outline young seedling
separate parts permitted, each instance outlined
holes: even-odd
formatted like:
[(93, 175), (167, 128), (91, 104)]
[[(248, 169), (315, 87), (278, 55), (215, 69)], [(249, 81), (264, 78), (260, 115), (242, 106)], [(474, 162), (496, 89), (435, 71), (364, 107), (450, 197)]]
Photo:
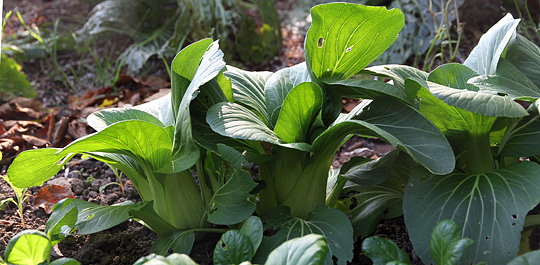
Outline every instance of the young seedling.
[(17, 207), (17, 211), (19, 215), (21, 222), (22, 227), (26, 227), (24, 220), (24, 202), (27, 198), (26, 196), (27, 188), (19, 188), (13, 185), (8, 176), (2, 176), (2, 177), (9, 185), (13, 190), (14, 194), (16, 195), (15, 200), (12, 198), (8, 198), (1, 201), (0, 202), (0, 210), (4, 210), (5, 208), (8, 204), (10, 202), (14, 203)]

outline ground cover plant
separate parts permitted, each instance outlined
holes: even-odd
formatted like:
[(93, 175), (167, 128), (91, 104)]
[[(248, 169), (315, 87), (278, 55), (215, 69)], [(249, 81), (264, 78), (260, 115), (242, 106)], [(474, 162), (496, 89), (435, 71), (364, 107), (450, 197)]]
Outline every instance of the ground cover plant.
[[(273, 264), (275, 259), (292, 264), (300, 262), (289, 258), (296, 257), (314, 264), (344, 264), (351, 260), (354, 240), (367, 236), (382, 217), (404, 215), (416, 253), (427, 263), (448, 264), (467, 264), (485, 261), (492, 265), (514, 262), (526, 213), (539, 203), (540, 193), (537, 178), (540, 168), (533, 160), (537, 150), (538, 88), (535, 72), (540, 60), (540, 49), (514, 32), (518, 22), (508, 16), (487, 32), (464, 64), (445, 64), (429, 73), (408, 66), (394, 65), (366, 67), (392, 44), (403, 26), (403, 16), (399, 10), (340, 3), (318, 5), (312, 9), (313, 23), (306, 37), (305, 48), (306, 62), (275, 72), (251, 72), (225, 65), (217, 42), (205, 39), (188, 46), (177, 55), (171, 64), (172, 93), (160, 99), (134, 108), (101, 110), (87, 119), (98, 132), (76, 141), (62, 149), (49, 148), (22, 152), (8, 170), (9, 179), (16, 187), (23, 188), (41, 184), (57, 172), (77, 153), (105, 162), (129, 176), (143, 199), (142, 203), (101, 206), (78, 200), (67, 199), (56, 205), (49, 221), (55, 227), (56, 235), (47, 235), (51, 240), (59, 240), (72, 233), (87, 234), (107, 229), (129, 218), (137, 219), (160, 235), (153, 251), (163, 256), (171, 248), (176, 252), (189, 253), (194, 242), (213, 232), (224, 233), (214, 250), (214, 264), (248, 263)], [(395, 150), (378, 159), (354, 158), (338, 170), (330, 167), (335, 152), (353, 134), (383, 139), (394, 146)], [(407, 262), (403, 253), (388, 241), (369, 237), (364, 243), (366, 256), (372, 249), (397, 252), (397, 258), (379, 259), (372, 255), (376, 263)], [(194, 264), (186, 255), (145, 257), (140, 262), (160, 262)], [(349, 114), (340, 114), (342, 97), (363, 99)], [(356, 78), (358, 73), (386, 77), (393, 82)], [(297, 257), (304, 247), (311, 249), (308, 255)], [(437, 238), (433, 240), (424, 231), (433, 231)], [(257, 172), (248, 172), (253, 164), (257, 164)], [(536, 258), (531, 254), (520, 259)]]

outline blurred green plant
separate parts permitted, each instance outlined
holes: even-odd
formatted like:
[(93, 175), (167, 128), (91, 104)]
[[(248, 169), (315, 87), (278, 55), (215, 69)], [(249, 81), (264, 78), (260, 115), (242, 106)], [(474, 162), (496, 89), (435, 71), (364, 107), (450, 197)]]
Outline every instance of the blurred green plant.
[[(22, 68), (16, 61), (6, 56), (2, 51), (4, 48), (0, 46), (0, 96), (0, 101), (7, 101), (17, 96), (34, 97), (35, 93), (32, 86), (28, 81), (25, 74), (21, 72)], [(2, 26), (0, 30), (0, 45), (1, 45), (2, 36), (4, 27), (8, 18), (11, 16), (12, 12), (10, 10), (6, 15), (4, 20), (0, 22)], [(2, 13), (0, 7), (0, 18)]]
[[(78, 43), (89, 43), (103, 37), (103, 34), (119, 34), (126, 35), (132, 40), (132, 44), (119, 56), (118, 60), (123, 61), (131, 73), (141, 70), (146, 61), (152, 56), (157, 55), (163, 58), (172, 58), (180, 49), (193, 41), (207, 37), (211, 37), (222, 40), (222, 48), (227, 51), (236, 51), (241, 60), (259, 62), (270, 58), (278, 51), (281, 44), (281, 32), (280, 22), (273, 1), (269, 0), (255, 0), (251, 3), (240, 0), (162, 0), (156, 1), (138, 0), (134, 1), (126, 0), (106, 0), (96, 5), (93, 9), (89, 18), (82, 28), (73, 34)], [(263, 23), (255, 23), (254, 19), (246, 15), (247, 10), (258, 9)]]

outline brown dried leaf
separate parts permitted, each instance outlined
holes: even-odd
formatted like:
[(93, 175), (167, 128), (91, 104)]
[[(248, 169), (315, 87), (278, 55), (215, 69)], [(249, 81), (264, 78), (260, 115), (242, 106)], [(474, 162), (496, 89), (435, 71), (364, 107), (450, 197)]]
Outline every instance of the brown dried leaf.
[(156, 93), (144, 99), (143, 102), (149, 102), (162, 97), (171, 92), (171, 89), (160, 89), (159, 92)]
[(43, 108), (43, 104), (39, 100), (34, 98), (16, 97), (9, 102), (12, 103), (17, 104), (20, 106), (24, 108), (28, 108), (33, 109), (33, 110), (38, 112), (42, 110)]
[(49, 215), (52, 211), (52, 207), (59, 201), (65, 198), (74, 198), (74, 195), (70, 188), (62, 186), (56, 185), (46, 185), (40, 189), (38, 193), (34, 199), (33, 205), (37, 207), (42, 207)]
[(30, 108), (26, 108), (21, 106), (16, 103), (7, 102), (9, 103), (2, 104), (0, 107), (0, 117), (7, 120), (35, 120), (40, 119), (41, 115), (41, 113), (37, 112)]
[(47, 147), (49, 143), (48, 141), (34, 136), (28, 135), (22, 135), (22, 137), (24, 140), (25, 141), (33, 146), (40, 147)]

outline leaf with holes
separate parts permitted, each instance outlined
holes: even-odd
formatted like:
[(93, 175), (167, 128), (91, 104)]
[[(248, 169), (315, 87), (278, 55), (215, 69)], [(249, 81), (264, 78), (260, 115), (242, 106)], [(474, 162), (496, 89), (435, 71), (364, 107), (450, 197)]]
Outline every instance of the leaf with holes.
[(425, 237), (425, 230), (433, 230), (437, 223), (445, 219), (449, 219), (456, 222), (458, 226), (463, 228), (462, 236), (470, 238), (476, 242), (465, 250), (459, 264), (468, 264), (484, 261), (491, 265), (505, 264), (514, 258), (517, 254), (520, 240), (520, 235), (527, 212), (540, 202), (540, 165), (530, 162), (523, 162), (503, 169), (499, 169), (481, 174), (468, 174), (456, 173), (444, 176), (435, 176), (424, 170), (418, 170), (412, 174), (409, 185), (405, 191), (404, 204), (405, 221), (410, 234), (410, 238), (417, 253), (425, 263), (429, 263), (432, 259), (429, 248), (429, 237)]
[(313, 22), (307, 34), (305, 44), (306, 61), (316, 77), (320, 79), (327, 77), (337, 77), (343, 79), (348, 79), (359, 72), (380, 55), (397, 39), (398, 34), (404, 26), (404, 15), (397, 9), (388, 10), (384, 7), (367, 6), (345, 3), (331, 3), (315, 6), (311, 11)]
[(264, 238), (254, 259), (258, 263), (264, 263), (271, 251), (284, 242), (288, 240), (310, 234), (319, 234), (325, 236), (329, 247), (329, 251), (324, 264), (333, 264), (332, 260), (332, 256), (338, 257), (338, 264), (344, 264), (352, 259), (353, 239), (352, 235), (353, 231), (350, 223), (346, 216), (339, 210), (325, 206), (320, 206), (306, 220), (292, 216), (289, 209), (285, 207), (275, 208), (262, 217), (263, 222), (268, 222), (263, 228), (277, 230), (276, 234)]

